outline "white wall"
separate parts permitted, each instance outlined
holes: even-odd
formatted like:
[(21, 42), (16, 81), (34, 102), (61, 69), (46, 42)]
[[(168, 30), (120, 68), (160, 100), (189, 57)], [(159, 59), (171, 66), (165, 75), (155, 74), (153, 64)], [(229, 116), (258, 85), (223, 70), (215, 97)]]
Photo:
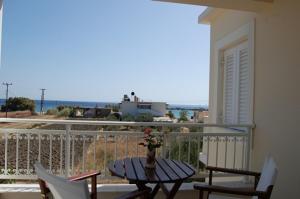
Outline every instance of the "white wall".
[(120, 110), (123, 114), (124, 115), (128, 114), (133, 115), (137, 115), (141, 113), (150, 113), (155, 116), (164, 116), (166, 113), (166, 103), (162, 102), (149, 102), (150, 105), (151, 103), (151, 110), (149, 109), (139, 109), (137, 108), (138, 102), (131, 102), (123, 101), (120, 105)]
[(255, 18), (255, 70), (254, 109), (254, 122), (256, 125), (254, 132), (254, 139), (252, 163), (253, 170), (259, 170), (265, 157), (269, 153), (274, 156), (279, 168), (279, 174), (277, 182), (275, 186), (272, 198), (280, 199), (284, 198), (297, 199), (300, 197), (300, 131), (298, 125), (300, 122), (300, 60), (300, 0), (275, 0), (272, 7), (256, 14), (236, 11), (228, 11), (218, 18), (211, 22), (211, 42), (212, 48), (210, 82), (210, 122), (215, 122), (217, 117), (216, 113), (217, 97), (217, 74), (215, 73), (217, 65), (214, 60), (213, 47), (217, 41), (242, 25), (247, 23)]

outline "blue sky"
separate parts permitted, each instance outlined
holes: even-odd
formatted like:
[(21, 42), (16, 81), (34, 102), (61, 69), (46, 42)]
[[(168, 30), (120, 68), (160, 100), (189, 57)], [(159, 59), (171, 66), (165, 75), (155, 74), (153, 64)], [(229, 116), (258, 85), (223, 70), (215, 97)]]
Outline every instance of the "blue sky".
[[(197, 24), (197, 17), (203, 11), (205, 7), (156, 2), (149, 0), (19, 0), (6, 0), (4, 4), (2, 43), (2, 56), (0, 72), (0, 81), (13, 82), (8, 95), (13, 96), (23, 96), (35, 99), (40, 99), (40, 88), (47, 88), (45, 99), (62, 100), (119, 102), (124, 94), (134, 91), (141, 99), (155, 101), (163, 101), (173, 104), (207, 104), (208, 98), (209, 60), (209, 26)], [(3, 85), (0, 89), (0, 97), (5, 97), (5, 89)]]

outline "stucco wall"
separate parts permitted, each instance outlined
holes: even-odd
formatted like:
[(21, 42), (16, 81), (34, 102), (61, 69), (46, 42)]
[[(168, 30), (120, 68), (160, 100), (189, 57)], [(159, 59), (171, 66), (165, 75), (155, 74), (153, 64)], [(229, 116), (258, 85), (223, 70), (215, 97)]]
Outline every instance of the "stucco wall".
[[(211, 23), (211, 42), (213, 47), (216, 41), (239, 27), (255, 18), (255, 67), (254, 112), (254, 122), (256, 125), (254, 132), (254, 144), (252, 162), (253, 170), (259, 170), (263, 162), (265, 156), (269, 153), (273, 155), (279, 167), (279, 175), (274, 190), (272, 198), (280, 199), (284, 198), (295, 199), (300, 197), (300, 147), (299, 143), (300, 137), (300, 131), (298, 127), (300, 123), (300, 26), (300, 0), (275, 0), (272, 7), (260, 13), (254, 14), (235, 11), (228, 11)], [(216, 81), (217, 76), (214, 72), (218, 63), (214, 63), (214, 55), (212, 50), (211, 65), (210, 98), (210, 122), (216, 122)]]

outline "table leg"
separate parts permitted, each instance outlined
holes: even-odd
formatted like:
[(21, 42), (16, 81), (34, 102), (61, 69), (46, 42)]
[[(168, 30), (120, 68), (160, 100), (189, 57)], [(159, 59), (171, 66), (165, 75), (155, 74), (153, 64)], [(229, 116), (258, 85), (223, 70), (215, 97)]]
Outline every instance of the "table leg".
[(177, 181), (177, 183), (176, 181), (170, 191), (168, 191), (164, 184), (161, 184), (160, 186), (165, 194), (166, 195), (166, 199), (173, 199), (175, 196), (180, 187), (183, 182), (184, 181)]
[[(156, 195), (160, 188), (160, 184), (156, 184), (154, 188), (154, 190), (153, 188), (150, 194), (147, 198), (148, 199), (153, 199)], [(147, 184), (141, 183), (137, 183), (136, 185), (140, 191), (141, 190), (149, 189), (151, 188), (145, 185)]]
[(150, 198), (151, 199), (153, 199), (157, 193), (160, 188), (160, 185), (158, 184), (157, 183), (151, 193)]

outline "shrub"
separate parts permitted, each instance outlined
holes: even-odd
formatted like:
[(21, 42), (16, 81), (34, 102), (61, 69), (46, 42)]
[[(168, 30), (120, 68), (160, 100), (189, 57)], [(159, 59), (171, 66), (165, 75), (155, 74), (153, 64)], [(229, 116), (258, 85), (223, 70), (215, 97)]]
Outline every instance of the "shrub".
[(135, 119), (136, 122), (153, 122), (153, 115), (149, 113), (141, 113), (143, 114), (139, 114)]
[(187, 121), (188, 121), (187, 112), (186, 110), (182, 110), (181, 112), (180, 110), (180, 114), (179, 121), (184, 121), (182, 122)]
[(172, 111), (167, 111), (169, 112), (165, 115), (169, 116), (169, 118), (174, 119), (172, 118), (176, 118), (175, 117)]
[(105, 120), (110, 121), (118, 121), (119, 120), (115, 115), (111, 114), (105, 118), (107, 119)]
[(51, 109), (48, 109), (46, 113), (46, 115), (58, 115), (58, 110), (55, 108)]
[(31, 110), (29, 111), (34, 112), (35, 110), (35, 104), (34, 100), (28, 99), (30, 98), (19, 97), (15, 97), (13, 98), (9, 98), (7, 102), (7, 104), (1, 106), (1, 111), (6, 111), (6, 107), (8, 110), (9, 111), (20, 111)]
[(62, 109), (62, 110), (58, 112), (58, 116), (63, 117), (69, 117), (70, 113), (71, 113), (71, 109), (69, 108), (66, 108)]
[(122, 120), (125, 121), (135, 121), (135, 120), (134, 116), (133, 116), (129, 114), (126, 114), (122, 116)]

